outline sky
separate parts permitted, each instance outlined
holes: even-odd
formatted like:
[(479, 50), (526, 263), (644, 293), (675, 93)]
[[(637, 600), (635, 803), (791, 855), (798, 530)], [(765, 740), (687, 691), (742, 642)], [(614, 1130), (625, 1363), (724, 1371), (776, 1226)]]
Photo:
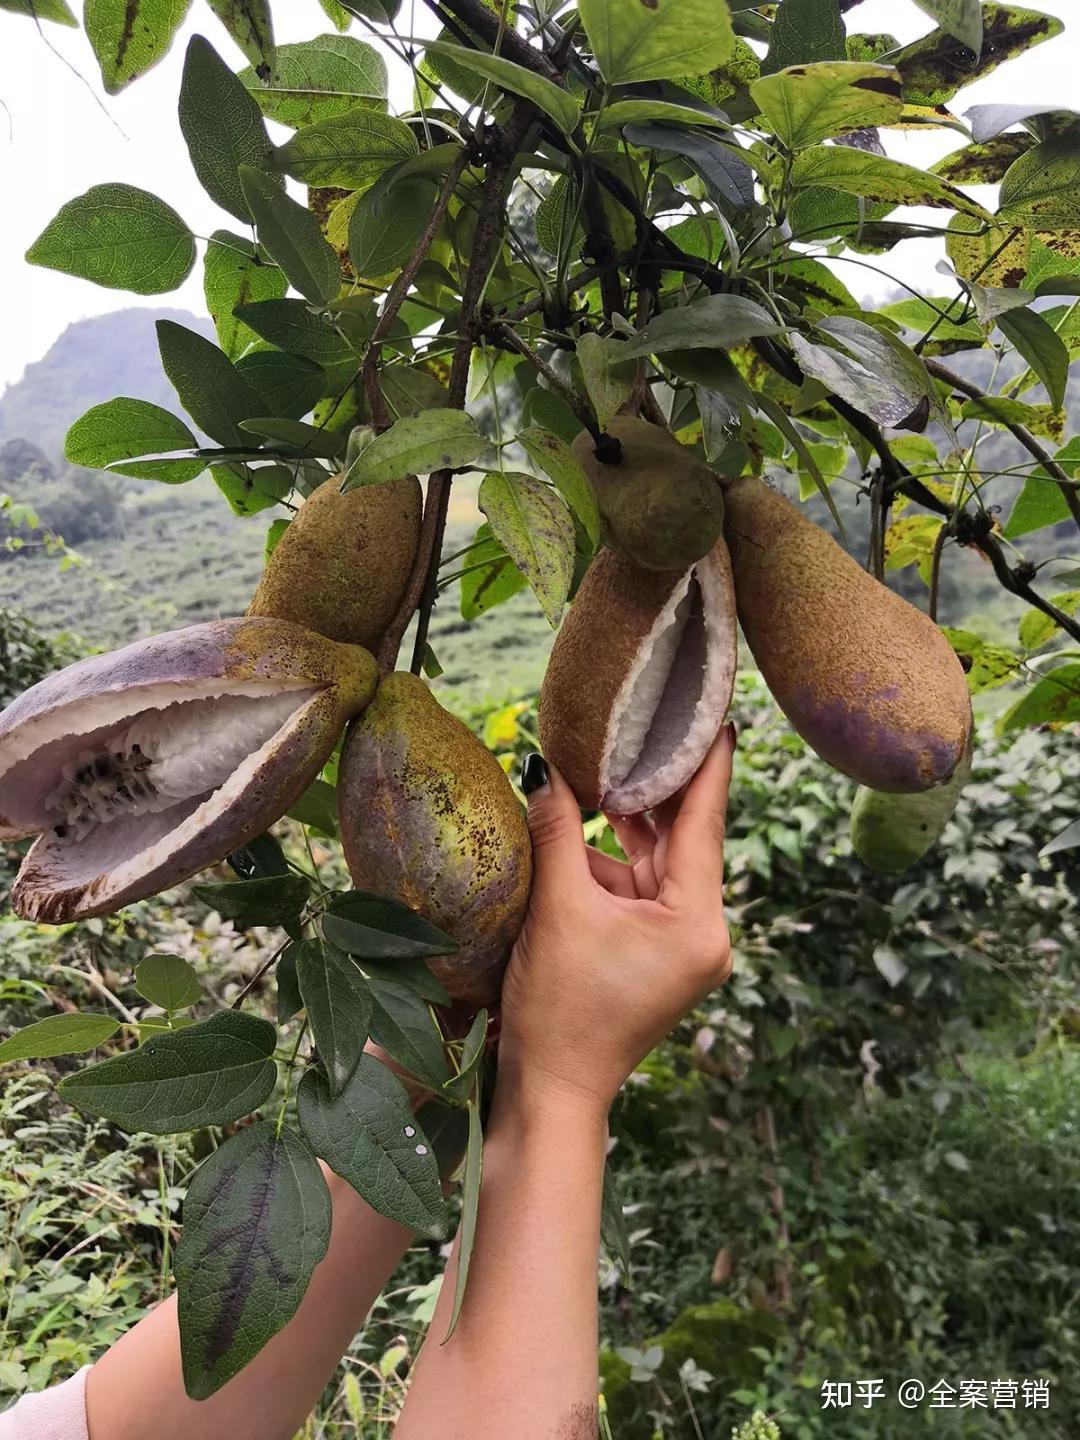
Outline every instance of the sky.
[[(24, 263), (23, 254), (63, 203), (97, 183), (117, 180), (148, 189), (172, 205), (201, 237), (229, 221), (204, 194), (194, 177), (176, 121), (175, 106), (187, 37), (201, 31), (237, 69), (245, 61), (208, 7), (197, 0), (170, 53), (155, 70), (114, 97), (104, 97), (94, 57), (82, 33), (52, 24), (43, 27), (49, 46), (27, 18), (0, 11), (0, 274), (5, 280), (0, 326), (0, 388), (18, 379), (26, 364), (40, 358), (70, 321), (136, 304), (203, 309), (199, 263), (184, 287), (166, 296), (136, 297)], [(953, 105), (960, 112), (975, 103), (1037, 101), (1069, 107), (1075, 102), (1077, 68), (1080, 64), (1080, 27), (1038, 47), (963, 91)], [(841, 260), (837, 271), (857, 296), (881, 297), (900, 280), (931, 293), (945, 284), (933, 269), (943, 252), (939, 241), (908, 241), (885, 257), (863, 257), (888, 269), (886, 276)], [(932, 21), (907, 0), (866, 0), (847, 16), (849, 30), (890, 31), (904, 43), (932, 29)], [(274, 6), (278, 43), (309, 38), (330, 28), (316, 0), (289, 0)], [(954, 131), (929, 136), (892, 132), (887, 141), (890, 155), (922, 167), (963, 142)], [(399, 26), (405, 30), (414, 6), (413, 34), (433, 34), (432, 18), (420, 0), (404, 0)], [(410, 90), (405, 67), (391, 63), (393, 101), (407, 106)], [(1031, 0), (1032, 7), (1068, 20), (1076, 0)]]

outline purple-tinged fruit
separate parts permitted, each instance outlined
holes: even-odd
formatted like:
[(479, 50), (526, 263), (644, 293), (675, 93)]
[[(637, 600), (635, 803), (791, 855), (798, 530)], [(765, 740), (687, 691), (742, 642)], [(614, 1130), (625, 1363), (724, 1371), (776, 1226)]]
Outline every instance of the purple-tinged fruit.
[(145, 639), (112, 653), (82, 660), (34, 685), (0, 714), (0, 838), (36, 835), (12, 891), (12, 908), (28, 919), (58, 924), (112, 911), (179, 883), (258, 837), (291, 807), (325, 764), (344, 726), (372, 698), (378, 677), (374, 658), (358, 647), (341, 645), (284, 621), (252, 618), (211, 622)]
[(739, 618), (749, 647), (772, 693), (796, 731), (831, 765), (871, 789), (884, 792), (919, 792), (939, 784), (953, 774), (965, 753), (971, 730), (970, 699), (963, 670), (947, 640), (929, 618), (867, 573), (825, 532), (759, 479), (744, 475), (725, 489), (725, 532), (732, 561)]
[(397, 671), (383, 679), (374, 701), (349, 732), (339, 765), (338, 786), (341, 836), (350, 873), (357, 888), (389, 897), (412, 908), (459, 943), (456, 954), (427, 961), (452, 997), (476, 1007), (492, 1003), (499, 994), (503, 970), (524, 918), (532, 879), (532, 853), (524, 812), (499, 762), (466, 726), (441, 706), (424, 682), (411, 674)]

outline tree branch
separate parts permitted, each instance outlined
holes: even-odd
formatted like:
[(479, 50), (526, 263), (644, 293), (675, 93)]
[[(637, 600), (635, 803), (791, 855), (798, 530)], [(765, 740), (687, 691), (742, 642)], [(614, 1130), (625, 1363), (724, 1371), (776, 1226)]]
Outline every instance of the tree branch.
[[(448, 406), (463, 409), (465, 405), (473, 344), (482, 332), (480, 305), (503, 226), (515, 158), (536, 115), (531, 103), (518, 100), (504, 130), (492, 132), (472, 251), (462, 295), (461, 315), (448, 386)], [(403, 600), (383, 639), (378, 658), (383, 671), (394, 668), (402, 639), (415, 612), (419, 615), (412, 660), (414, 674), (422, 668), (431, 613), (437, 596), (437, 579), (452, 484), (452, 470), (443, 469), (429, 476), (418, 549)]]
[(595, 441), (599, 441), (600, 431), (595, 418), (588, 405), (568, 383), (521, 337), (508, 324), (497, 322), (487, 322), (485, 330), (495, 343), (516, 352), (529, 361), (547, 382), (550, 389), (564, 401)]
[(435, 235), (469, 159), (468, 151), (463, 148), (451, 163), (435, 205), (416, 247), (390, 289), (369, 343), (361, 369), (361, 376), (375, 430), (386, 429), (392, 423), (379, 382), (378, 367), (382, 343), (389, 334), (422, 264), (426, 258)]
[[(1074, 523), (1080, 529), (1080, 496), (1076, 483), (1031, 433), (1022, 425), (1016, 422), (1003, 421), (1006, 427), (1019, 442), (1057, 484), (1063, 495)], [(930, 374), (971, 399), (980, 400), (991, 398), (980, 387), (933, 359), (925, 357), (923, 362)]]
[(474, 33), (493, 47), (499, 43), (499, 54), (557, 83), (561, 81), (561, 73), (544, 52), (532, 47), (510, 25), (500, 30), (499, 14), (478, 0), (424, 0), (429, 9), (445, 24), (447, 12)]

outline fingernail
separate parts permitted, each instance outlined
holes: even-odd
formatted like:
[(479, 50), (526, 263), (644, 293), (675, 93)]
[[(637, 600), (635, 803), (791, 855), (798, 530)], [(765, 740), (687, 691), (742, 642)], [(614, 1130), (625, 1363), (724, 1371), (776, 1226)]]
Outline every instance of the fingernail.
[(549, 773), (547, 765), (542, 756), (536, 752), (530, 752), (524, 759), (521, 770), (521, 789), (527, 797), (548, 784), (549, 780)]

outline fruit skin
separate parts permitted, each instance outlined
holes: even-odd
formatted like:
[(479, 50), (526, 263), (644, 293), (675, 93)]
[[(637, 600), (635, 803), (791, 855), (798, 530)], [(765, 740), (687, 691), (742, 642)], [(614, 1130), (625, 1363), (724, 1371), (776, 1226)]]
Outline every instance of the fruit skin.
[(338, 787), (341, 838), (352, 879), (358, 889), (385, 895), (414, 909), (459, 942), (456, 954), (429, 959), (429, 967), (454, 998), (478, 1007), (498, 998), (504, 967), (525, 915), (532, 880), (532, 853), (524, 812), (498, 761), (463, 723), (444, 709), (422, 679), (399, 671), (384, 678), (373, 702), (348, 734), (339, 766)]
[(970, 749), (950, 778), (926, 791), (907, 795), (888, 794), (861, 787), (856, 793), (850, 821), (853, 851), (867, 867), (881, 873), (898, 873), (915, 864), (931, 850), (943, 833), (956, 808), (961, 793), (971, 774)]
[(297, 723), (244, 782), (241, 791), (202, 827), (174, 846), (157, 847), (165, 852), (141, 869), (128, 858), (96, 872), (89, 846), (82, 859), (69, 848), (65, 857), (44, 833), (29, 850), (11, 894), (12, 908), (24, 918), (47, 923), (63, 923), (116, 910), (179, 883), (254, 840), (293, 805), (326, 762), (344, 726), (374, 695), (378, 669), (372, 656), (360, 648), (340, 645), (283, 621), (255, 618), (214, 621), (138, 641), (116, 652), (83, 659), (38, 683), (8, 706), (0, 717), (0, 838), (34, 834), (45, 827), (15, 813), (7, 781), (13, 769), (34, 756), (47, 736), (65, 734), (74, 723), (85, 729), (88, 710), (107, 705), (111, 716), (104, 729), (113, 730), (125, 716), (142, 710), (139, 694), (150, 688), (175, 688), (178, 701), (192, 688), (267, 683), (316, 689)]
[(722, 533), (724, 506), (718, 478), (690, 449), (676, 441), (669, 431), (637, 417), (615, 416), (606, 431), (623, 446), (619, 464), (606, 464), (597, 458), (593, 438), (583, 430), (571, 447), (594, 489), (601, 515), (603, 542), (648, 569), (682, 571), (708, 553)]
[[(612, 717), (623, 686), (645, 639), (687, 571), (647, 571), (616, 551), (602, 549), (591, 564), (556, 639), (542, 685), (538, 710), (539, 734), (543, 750), (570, 785), (583, 809), (598, 809), (605, 801), (601, 781), (602, 756), (610, 741)], [(711, 730), (697, 762), (723, 721), (732, 693), (737, 642), (731, 570), (726, 547), (721, 539), (708, 560), (726, 620), (725, 633), (716, 639), (730, 648), (730, 681), (716, 703)]]
[(832, 766), (872, 789), (888, 792), (921, 792), (949, 778), (963, 757), (971, 731), (970, 701), (964, 673), (948, 642), (930, 619), (865, 572), (832, 538), (756, 477), (743, 476), (725, 487), (725, 532), (732, 560), (739, 617), (747, 642), (772, 693), (797, 732)]
[(423, 495), (416, 476), (407, 476), (385, 485), (359, 486), (342, 495), (339, 476), (326, 480), (311, 493), (271, 554), (247, 614), (253, 616), (271, 616), (303, 625), (330, 639), (376, 650), (404, 595), (418, 545)]

